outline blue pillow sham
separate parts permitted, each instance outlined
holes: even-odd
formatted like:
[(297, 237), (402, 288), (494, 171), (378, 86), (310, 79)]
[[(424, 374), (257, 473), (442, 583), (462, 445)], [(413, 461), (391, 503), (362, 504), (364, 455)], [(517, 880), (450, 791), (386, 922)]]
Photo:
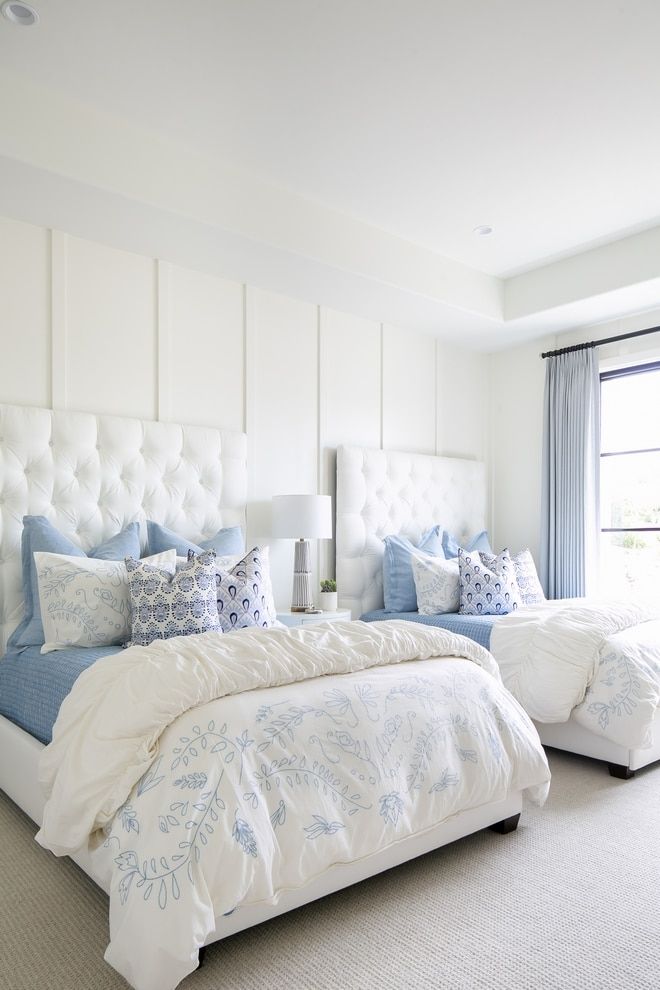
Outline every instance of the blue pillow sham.
[(86, 553), (52, 525), (45, 516), (23, 516), (23, 529), (21, 545), (23, 582), (24, 617), (10, 637), (7, 646), (17, 648), (44, 644), (44, 633), (39, 604), (37, 573), (34, 558), (34, 552), (48, 552), (80, 557), (90, 557), (106, 560), (122, 560), (127, 556), (140, 557), (140, 535), (138, 522), (131, 523), (122, 531), (95, 548)]
[(442, 536), (442, 548), (446, 559), (450, 559), (458, 557), (459, 547), (469, 552), (482, 551), (486, 553), (492, 554), (491, 547), (489, 541), (488, 532), (484, 530), (475, 535), (469, 543), (465, 544), (461, 543), (451, 534), (445, 530)]
[(438, 556), (442, 554), (441, 526), (436, 526), (423, 534), (417, 547), (404, 536), (388, 536), (384, 538), (383, 577), (384, 605), (385, 611), (408, 612), (417, 610), (417, 599), (412, 567), (412, 557), (422, 555)]
[(245, 554), (245, 543), (242, 528), (237, 526), (220, 529), (214, 536), (198, 544), (186, 539), (163, 526), (147, 519), (148, 549), (148, 555), (160, 553), (174, 548), (179, 556), (187, 557), (189, 551), (199, 554), (211, 549), (219, 556)]

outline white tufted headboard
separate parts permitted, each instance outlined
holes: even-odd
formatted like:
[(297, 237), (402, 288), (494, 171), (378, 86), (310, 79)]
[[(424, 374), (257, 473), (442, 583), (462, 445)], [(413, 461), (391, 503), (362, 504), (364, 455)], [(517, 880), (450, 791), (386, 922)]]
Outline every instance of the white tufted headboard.
[(340, 606), (351, 609), (354, 617), (383, 606), (382, 564), (385, 536), (395, 534), (406, 536), (416, 543), (424, 531), (439, 524), (463, 540), (486, 527), (487, 505), (486, 469), (483, 462), (348, 446), (341, 446), (337, 452), (337, 474), (336, 571)]
[(42, 514), (85, 550), (97, 545), (134, 520), (152, 519), (189, 538), (208, 537), (224, 526), (245, 525), (247, 478), (245, 434), (239, 432), (0, 404), (0, 636), (3, 651), (8, 636), (22, 616), (21, 531), (24, 514)]

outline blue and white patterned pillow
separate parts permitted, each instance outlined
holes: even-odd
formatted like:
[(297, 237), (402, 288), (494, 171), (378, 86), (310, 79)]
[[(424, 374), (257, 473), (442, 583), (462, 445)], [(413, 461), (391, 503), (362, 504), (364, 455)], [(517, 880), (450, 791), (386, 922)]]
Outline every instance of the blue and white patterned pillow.
[[(236, 629), (256, 626), (267, 627), (273, 625), (275, 620), (269, 609), (269, 579), (267, 566), (262, 559), (262, 550), (256, 546), (241, 560), (229, 570), (216, 569), (216, 587), (218, 617), (222, 630), (226, 632)], [(189, 551), (189, 559), (195, 559), (195, 554)]]
[(181, 569), (173, 576), (164, 571), (129, 557), (125, 560), (130, 586), (132, 620), (132, 645), (147, 645), (155, 640), (220, 630), (215, 584), (216, 556), (215, 551), (206, 551), (198, 556), (187, 566)]
[(459, 613), (469, 615), (497, 615), (506, 614), (520, 607), (521, 603), (520, 592), (517, 584), (513, 563), (507, 549), (493, 559), (491, 567), (486, 566), (479, 551), (469, 552), (459, 547), (458, 552), (460, 595)]
[[(520, 592), (521, 601), (523, 605), (539, 604), (546, 600), (536, 569), (533, 557), (528, 548), (510, 556)], [(493, 562), (497, 559), (495, 555), (479, 552), (483, 563), (488, 567), (492, 567)]]

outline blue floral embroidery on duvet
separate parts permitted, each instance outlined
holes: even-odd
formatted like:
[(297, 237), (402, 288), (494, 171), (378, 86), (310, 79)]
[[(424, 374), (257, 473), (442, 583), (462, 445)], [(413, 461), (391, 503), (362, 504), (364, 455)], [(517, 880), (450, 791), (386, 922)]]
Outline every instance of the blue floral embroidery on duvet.
[[(223, 842), (252, 861), (260, 861), (259, 837), (275, 830), (299, 829), (304, 837), (325, 850), (355, 821), (379, 816), (388, 828), (401, 829), (421, 800), (439, 802), (437, 816), (453, 812), (452, 796), (484, 755), (505, 760), (499, 734), (509, 728), (497, 700), (497, 686), (473, 688), (479, 673), (453, 669), (450, 675), (436, 680), (402, 671), (397, 683), (366, 673), (344, 690), (336, 686), (318, 693), (318, 704), (296, 704), (289, 699), (255, 706), (249, 723), (238, 726), (220, 720), (184, 721), (181, 735), (155, 760), (106, 830), (106, 845), (115, 849), (116, 881), (121, 905), (138, 896), (163, 910), (180, 900), (183, 882), (195, 886), (197, 869), (210, 843)], [(150, 855), (150, 827), (157, 830), (163, 855)], [(233, 818), (227, 819), (227, 806), (234, 807)]]
[(391, 792), (380, 797), (380, 814), (385, 820), (388, 823), (396, 826), (399, 820), (403, 807), (403, 800), (398, 792)]
[(332, 821), (330, 822), (321, 815), (313, 814), (312, 817), (314, 821), (310, 826), (303, 827), (308, 839), (316, 839), (322, 836), (333, 835), (340, 830), (346, 827), (344, 824), (338, 821)]

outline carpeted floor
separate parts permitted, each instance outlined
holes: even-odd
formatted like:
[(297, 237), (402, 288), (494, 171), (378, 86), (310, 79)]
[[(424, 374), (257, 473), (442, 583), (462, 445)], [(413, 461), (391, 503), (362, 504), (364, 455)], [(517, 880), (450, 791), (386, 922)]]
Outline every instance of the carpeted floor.
[[(586, 759), (550, 751), (554, 783), (545, 809), (526, 808), (518, 831), (505, 837), (485, 831), (209, 948), (203, 968), (183, 981), (182, 990), (289, 990), (331, 990), (421, 988), (461, 990), (657, 990), (660, 985), (660, 766), (639, 772), (633, 781), (612, 780), (602, 766)], [(35, 827), (4, 795), (0, 795), (0, 987), (9, 990), (125, 990), (126, 983), (102, 961), (107, 939), (107, 899), (71, 862), (57, 860), (34, 843)]]

